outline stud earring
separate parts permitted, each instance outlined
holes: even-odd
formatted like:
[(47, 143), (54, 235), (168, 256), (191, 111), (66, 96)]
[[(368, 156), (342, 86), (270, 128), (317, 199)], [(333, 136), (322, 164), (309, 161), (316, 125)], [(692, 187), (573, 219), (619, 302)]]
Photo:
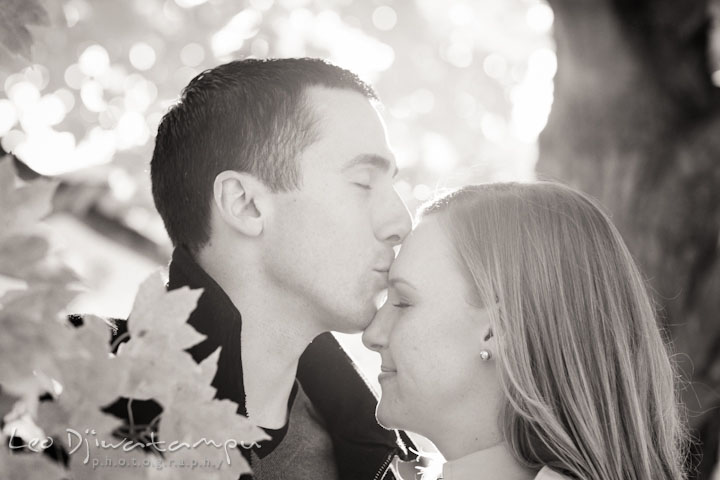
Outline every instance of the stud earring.
[(486, 350), (481, 350), (480, 353), (480, 358), (484, 361), (486, 361), (490, 359), (492, 355), (490, 351)]

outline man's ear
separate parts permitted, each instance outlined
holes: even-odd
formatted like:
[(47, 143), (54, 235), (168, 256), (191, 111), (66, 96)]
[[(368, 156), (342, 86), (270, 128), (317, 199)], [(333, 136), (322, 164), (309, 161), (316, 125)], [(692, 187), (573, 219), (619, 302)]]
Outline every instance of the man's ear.
[(263, 232), (269, 208), (268, 196), (270, 191), (265, 184), (254, 176), (245, 172), (229, 171), (220, 172), (216, 177), (214, 183), (214, 202), (220, 216), (225, 223), (239, 232), (252, 237), (257, 237)]

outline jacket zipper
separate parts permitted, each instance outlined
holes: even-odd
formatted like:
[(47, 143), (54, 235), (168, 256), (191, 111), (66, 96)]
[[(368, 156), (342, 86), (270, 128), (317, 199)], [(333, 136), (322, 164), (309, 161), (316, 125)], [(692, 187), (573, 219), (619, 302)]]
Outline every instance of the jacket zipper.
[(252, 464), (253, 464), (253, 460), (252, 459), (253, 455), (252, 454), (252, 449), (248, 457), (248, 465), (251, 471), (251, 475), (254, 480), (255, 476)]
[(395, 455), (395, 453), (394, 452), (389, 455), (388, 456), (382, 465), (379, 471), (375, 475), (373, 480), (380, 480), (383, 478), (384, 474), (387, 470)]

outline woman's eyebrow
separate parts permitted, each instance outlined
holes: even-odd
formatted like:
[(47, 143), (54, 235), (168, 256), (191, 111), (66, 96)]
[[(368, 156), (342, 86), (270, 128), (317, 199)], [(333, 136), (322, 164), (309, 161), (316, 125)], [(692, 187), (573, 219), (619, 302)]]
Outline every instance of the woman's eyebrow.
[(418, 289), (409, 282), (399, 277), (389, 278), (388, 282), (390, 286), (394, 287), (398, 284), (402, 284), (414, 290)]

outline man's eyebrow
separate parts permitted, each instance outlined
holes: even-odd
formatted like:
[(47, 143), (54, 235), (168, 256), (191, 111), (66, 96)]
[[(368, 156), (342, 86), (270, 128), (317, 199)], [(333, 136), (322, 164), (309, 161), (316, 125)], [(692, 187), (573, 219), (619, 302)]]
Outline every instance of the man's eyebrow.
[(393, 167), (392, 177), (395, 178), (398, 174), (398, 170), (397, 166), (393, 166), (393, 162), (387, 158), (379, 155), (371, 154), (362, 154), (353, 158), (343, 167), (343, 171), (345, 171), (355, 167), (365, 165), (374, 167), (384, 172), (389, 172)]
[(414, 290), (417, 290), (417, 288), (407, 281), (403, 279), (398, 277), (395, 277), (388, 280), (389, 285), (395, 288), (397, 284), (402, 284)]

